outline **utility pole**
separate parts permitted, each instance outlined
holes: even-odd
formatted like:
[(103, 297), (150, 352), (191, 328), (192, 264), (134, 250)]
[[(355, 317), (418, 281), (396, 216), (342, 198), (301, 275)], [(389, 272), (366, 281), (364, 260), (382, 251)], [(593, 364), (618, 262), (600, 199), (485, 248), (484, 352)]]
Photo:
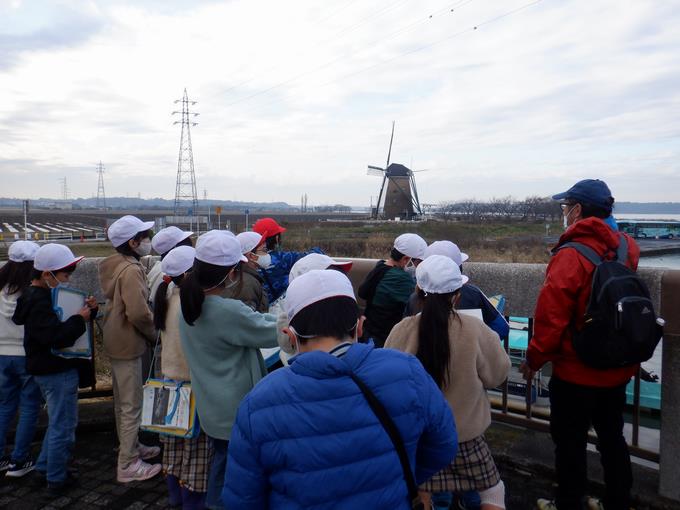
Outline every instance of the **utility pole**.
[(181, 124), (181, 134), (177, 169), (176, 190), (174, 204), (174, 216), (180, 216), (183, 208), (183, 203), (189, 202), (187, 212), (189, 216), (194, 216), (199, 214), (196, 182), (190, 128), (198, 124), (192, 120), (200, 114), (190, 111), (190, 106), (196, 105), (197, 101), (189, 101), (186, 89), (185, 88), (183, 98), (175, 101), (175, 103), (181, 103), (182, 107), (181, 111), (172, 111), (173, 116), (177, 114), (181, 115), (181, 120), (175, 121), (174, 124)]
[(69, 194), (67, 182), (67, 179), (68, 178), (64, 177), (58, 180), (61, 182), (62, 199), (64, 202), (68, 201)]
[(98, 183), (96, 203), (96, 208), (106, 210), (106, 202), (103, 177), (104, 171), (104, 167), (101, 161), (100, 161), (97, 167), (98, 177)]
[(24, 240), (28, 240), (27, 223), (27, 217), (29, 206), (29, 200), (23, 200), (23, 205), (24, 225)]

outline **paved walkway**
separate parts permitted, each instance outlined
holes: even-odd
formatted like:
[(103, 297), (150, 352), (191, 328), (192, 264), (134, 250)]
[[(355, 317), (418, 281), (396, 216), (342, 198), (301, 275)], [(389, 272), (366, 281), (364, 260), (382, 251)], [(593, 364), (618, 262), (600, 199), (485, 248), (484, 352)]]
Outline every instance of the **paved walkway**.
[[(19, 479), (0, 477), (0, 508), (9, 510), (66, 509), (91, 509), (95, 508), (123, 510), (128, 509), (132, 510), (177, 508), (167, 506), (167, 493), (164, 480), (160, 475), (151, 480), (126, 484), (116, 483), (115, 476), (116, 454), (115, 449), (117, 441), (113, 432), (78, 433), (73, 466), (79, 470), (79, 483), (61, 496), (53, 496), (45, 487), (45, 482), (41, 480), (33, 472)], [(34, 452), (39, 452), (39, 445), (35, 444)]]

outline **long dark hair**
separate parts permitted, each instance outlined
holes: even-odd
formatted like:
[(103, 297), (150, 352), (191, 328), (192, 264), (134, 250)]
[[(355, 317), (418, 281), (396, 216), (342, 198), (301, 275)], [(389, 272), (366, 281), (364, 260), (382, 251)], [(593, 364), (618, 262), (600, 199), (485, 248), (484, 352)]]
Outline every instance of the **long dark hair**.
[[(165, 330), (168, 304), (167, 295), (167, 290), (169, 286), (169, 282), (164, 277), (157, 289), (154, 298), (154, 324), (157, 330)], [(170, 281), (179, 287), (184, 277), (184, 274), (171, 278)]]
[(440, 388), (444, 389), (448, 385), (449, 377), (449, 367), (451, 356), (449, 333), (449, 319), (453, 310), (453, 298), (456, 293), (436, 294), (425, 294), (422, 290), (418, 290), (420, 296), (423, 301), (423, 306), (420, 318), (418, 334), (419, 338), (417, 356), (425, 369), (431, 376)]
[(33, 268), (33, 262), (31, 261), (20, 262), (8, 261), (0, 270), (0, 289), (6, 289), (7, 294), (21, 293), (24, 289), (30, 285)]
[(194, 322), (200, 317), (205, 296), (204, 290), (210, 289), (220, 284), (225, 278), (234, 266), (221, 266), (208, 263), (196, 259), (193, 266), (193, 270), (185, 276), (180, 285), (180, 294), (181, 308), (184, 319), (189, 325), (193, 326)]

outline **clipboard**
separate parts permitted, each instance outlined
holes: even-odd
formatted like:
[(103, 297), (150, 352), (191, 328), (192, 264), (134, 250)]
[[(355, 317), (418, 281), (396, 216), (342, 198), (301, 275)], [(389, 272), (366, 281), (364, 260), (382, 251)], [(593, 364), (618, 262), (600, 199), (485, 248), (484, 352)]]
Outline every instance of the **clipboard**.
[(200, 431), (196, 409), (195, 398), (190, 383), (156, 379), (148, 379), (143, 388), (143, 403), (140, 429), (147, 431), (159, 433), (165, 435), (186, 438), (195, 438)]
[[(61, 286), (51, 290), (53, 309), (62, 323), (80, 311), (85, 304), (87, 294), (79, 290)], [(77, 358), (92, 359), (92, 330), (90, 322), (86, 322), (86, 330), (84, 334), (77, 339), (73, 346), (60, 349), (52, 348), (52, 354), (65, 358)]]

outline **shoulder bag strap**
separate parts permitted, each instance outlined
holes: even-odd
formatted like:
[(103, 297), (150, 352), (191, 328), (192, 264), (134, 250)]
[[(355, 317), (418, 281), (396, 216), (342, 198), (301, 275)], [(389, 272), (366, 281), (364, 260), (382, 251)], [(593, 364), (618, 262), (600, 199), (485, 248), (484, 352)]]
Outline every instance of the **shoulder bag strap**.
[(626, 237), (621, 233), (619, 233), (620, 242), (617, 251), (617, 261), (622, 264), (626, 264), (628, 256), (628, 243)]
[(581, 243), (575, 242), (569, 242), (557, 247), (553, 252), (553, 256), (559, 251), (565, 248), (573, 248), (593, 264), (593, 265), (598, 266), (602, 262), (602, 258), (591, 248)]
[(362, 392), (372, 410), (377, 417), (390, 438), (398, 455), (403, 471), (408, 490), (409, 498), (414, 509), (418, 498), (418, 489), (413, 472), (411, 470), (410, 464), (404, 443), (398, 430), (394, 422), (382, 404), (364, 382), (353, 373), (349, 373), (352, 379)]

